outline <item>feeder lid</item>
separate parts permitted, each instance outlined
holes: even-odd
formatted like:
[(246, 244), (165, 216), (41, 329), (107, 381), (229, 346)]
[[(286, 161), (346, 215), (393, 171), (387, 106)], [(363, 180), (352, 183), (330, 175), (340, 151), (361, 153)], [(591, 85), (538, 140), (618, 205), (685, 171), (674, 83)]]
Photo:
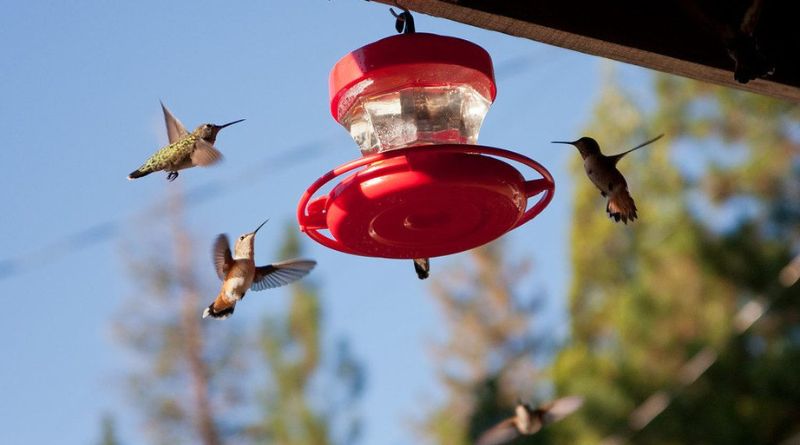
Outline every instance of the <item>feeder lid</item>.
[(332, 70), (329, 79), (329, 88), (332, 116), (340, 122), (359, 97), (375, 95), (405, 87), (420, 86), (469, 85), (490, 102), (497, 96), (491, 57), (483, 48), (469, 41), (457, 38), (426, 33), (413, 33), (396, 35), (379, 40), (351, 52), (338, 61)]

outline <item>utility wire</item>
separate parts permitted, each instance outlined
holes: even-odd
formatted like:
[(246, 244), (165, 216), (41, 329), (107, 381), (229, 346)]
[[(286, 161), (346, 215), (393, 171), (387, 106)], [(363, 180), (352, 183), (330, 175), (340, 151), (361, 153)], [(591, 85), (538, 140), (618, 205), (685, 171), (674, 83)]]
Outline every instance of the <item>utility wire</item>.
[[(68, 235), (28, 253), (11, 258), (0, 260), (0, 281), (33, 269), (40, 270), (43, 265), (49, 264), (85, 249), (108, 241), (118, 236), (125, 222), (144, 215), (164, 215), (168, 210), (169, 202), (159, 202), (158, 204), (135, 211), (129, 216), (100, 222)], [(301, 164), (319, 155), (322, 150), (342, 141), (342, 136), (331, 137), (300, 143), (279, 154), (267, 157), (225, 180), (210, 181), (189, 189), (186, 194), (187, 206), (192, 207), (227, 194), (239, 189), (242, 184), (256, 182), (267, 177), (263, 172), (271, 170), (277, 172), (284, 171), (293, 166)]]
[[(706, 346), (693, 356), (680, 367), (677, 373), (677, 381), (678, 385), (670, 390), (663, 389), (653, 393), (631, 412), (628, 417), (628, 431), (618, 432), (603, 439), (599, 445), (621, 445), (629, 441), (632, 436), (645, 428), (668, 407), (679, 391), (691, 385), (717, 361), (719, 354), (714, 348)], [(763, 317), (783, 294), (771, 300), (766, 297), (768, 291), (748, 301), (735, 313), (733, 325), (733, 337), (743, 334)], [(783, 268), (778, 275), (777, 284), (772, 290), (783, 288), (788, 288), (796, 284), (800, 278), (800, 255), (798, 255)], [(800, 443), (800, 433), (784, 442), (784, 444), (795, 444)]]
[[(168, 211), (168, 203), (160, 202), (154, 206), (133, 212), (129, 217), (112, 219), (94, 224), (43, 246), (28, 253), (0, 260), (0, 281), (29, 271), (33, 269), (40, 270), (43, 265), (50, 264), (62, 258), (113, 239), (119, 235), (124, 221), (146, 214), (161, 214)], [(326, 152), (331, 153), (328, 147), (348, 141), (342, 134), (311, 140), (297, 144), (277, 155), (269, 156), (230, 177), (234, 179), (212, 181), (190, 188), (186, 194), (187, 206), (192, 207), (229, 193), (240, 188), (242, 184), (255, 182), (264, 178), (264, 172), (271, 170), (281, 172)], [(495, 77), (500, 81), (523, 73), (539, 67), (533, 62), (538, 58), (544, 58), (550, 61), (559, 57), (561, 51), (546, 46), (530, 54), (514, 56), (499, 62), (496, 67), (500, 74)], [(543, 54), (549, 52), (553, 54)]]

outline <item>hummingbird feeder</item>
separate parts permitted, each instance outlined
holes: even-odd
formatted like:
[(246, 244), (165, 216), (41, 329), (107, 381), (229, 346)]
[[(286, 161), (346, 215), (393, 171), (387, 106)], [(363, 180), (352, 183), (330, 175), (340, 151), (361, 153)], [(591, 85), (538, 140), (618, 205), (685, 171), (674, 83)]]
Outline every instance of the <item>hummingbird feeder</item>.
[[(479, 129), (496, 93), (491, 57), (483, 48), (466, 40), (426, 33), (406, 33), (385, 38), (348, 53), (332, 69), (329, 80), (331, 111), (334, 118), (347, 129), (361, 150), (362, 157), (329, 171), (310, 186), (300, 199), (298, 213), (299, 228), (316, 241), (330, 248), (355, 255), (403, 259), (443, 256), (480, 246), (531, 220), (547, 206), (555, 192), (551, 174), (536, 161), (509, 150), (476, 145)], [(540, 177), (528, 179), (502, 159), (511, 160), (535, 170)], [(349, 174), (326, 194), (314, 197), (325, 184), (344, 174)]]

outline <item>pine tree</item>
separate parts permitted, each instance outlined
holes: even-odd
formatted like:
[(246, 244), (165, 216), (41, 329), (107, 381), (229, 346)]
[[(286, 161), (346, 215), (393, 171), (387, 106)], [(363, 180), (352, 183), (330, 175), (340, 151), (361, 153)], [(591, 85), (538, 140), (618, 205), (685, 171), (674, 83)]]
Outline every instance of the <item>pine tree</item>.
[(532, 334), (532, 320), (536, 299), (534, 295), (523, 295), (516, 283), (528, 273), (527, 261), (517, 263), (507, 260), (507, 252), (502, 242), (498, 241), (470, 251), (465, 262), (456, 269), (442, 272), (433, 281), (433, 294), (441, 305), (447, 322), (448, 339), (436, 348), (440, 379), (445, 387), (447, 398), (444, 404), (427, 415), (426, 432), (436, 443), (452, 445), (471, 444), (485, 430), (498, 421), (511, 415), (517, 399), (530, 400), (535, 393), (544, 388), (537, 385), (538, 373), (532, 362), (535, 354), (545, 354), (552, 345)]
[[(280, 445), (308, 445), (351, 444), (357, 442), (359, 430), (358, 418), (351, 410), (358, 400), (364, 388), (364, 370), (352, 354), (346, 341), (339, 344), (331, 369), (324, 365), (321, 330), (322, 312), (317, 287), (312, 283), (314, 278), (310, 277), (291, 285), (291, 296), (287, 317), (268, 316), (264, 321), (259, 341), (263, 354), (270, 383), (265, 394), (263, 420), (252, 430), (257, 440)], [(288, 225), (285, 240), (278, 253), (279, 258), (291, 258), (301, 256), (300, 244), (296, 228), (292, 225)], [(311, 395), (315, 380), (321, 378), (324, 373), (331, 380), (324, 391), (325, 397), (315, 400)], [(328, 405), (321, 404), (322, 400), (328, 400)]]
[[(151, 219), (143, 226), (151, 243), (131, 243), (124, 257), (135, 279), (136, 295), (127, 303), (115, 324), (117, 337), (134, 355), (126, 385), (145, 422), (146, 430), (152, 443), (175, 444), (186, 443), (221, 444), (236, 436), (243, 427), (242, 423), (222, 422), (217, 410), (225, 409), (227, 415), (241, 404), (242, 391), (237, 375), (243, 372), (244, 361), (239, 348), (243, 341), (242, 335), (233, 330), (233, 325), (205, 323), (201, 316), (203, 307), (216, 293), (211, 285), (201, 286), (203, 274), (196, 267), (195, 258), (207, 259), (210, 255), (198, 255), (185, 225), (183, 194), (172, 186), (167, 220)], [(207, 275), (211, 274), (210, 260), (205, 260)]]
[(115, 423), (114, 418), (110, 415), (107, 414), (102, 417), (101, 422), (101, 435), (100, 440), (96, 443), (99, 445), (120, 445), (121, 443), (117, 436)]
[[(570, 292), (572, 343), (558, 355), (553, 371), (558, 392), (586, 394), (589, 403), (572, 419), (557, 428), (565, 443), (596, 443), (609, 436), (645, 444), (734, 443), (776, 443), (790, 435), (800, 423), (800, 385), (796, 378), (800, 356), (798, 299), (785, 296), (798, 291), (777, 286), (776, 278), (797, 247), (800, 200), (797, 183), (799, 143), (791, 133), (798, 125), (798, 107), (780, 101), (661, 75), (657, 83), (657, 111), (650, 117), (613, 82), (607, 84), (586, 134), (595, 135), (607, 152), (616, 153), (657, 132), (667, 133), (665, 140), (620, 162), (640, 211), (640, 219), (628, 228), (605, 219), (603, 200), (584, 176), (577, 155), (573, 170), (576, 182), (572, 237), (573, 280)], [(739, 308), (757, 294), (776, 305), (760, 324), (741, 335), (734, 320)], [(683, 365), (699, 351), (715, 351), (720, 357), (707, 374), (687, 387), (682, 381)], [(655, 392), (673, 402), (653, 421), (637, 427), (628, 414)], [(700, 159), (706, 163), (699, 175), (689, 170)], [(669, 149), (679, 145), (692, 147), (677, 155)], [(720, 146), (697, 146), (711, 140)], [(721, 225), (719, 214), (730, 216)]]
[[(151, 443), (200, 443), (207, 445), (226, 443), (324, 444), (352, 444), (358, 440), (360, 420), (355, 407), (364, 388), (365, 372), (345, 341), (341, 341), (331, 358), (332, 366), (324, 366), (320, 326), (322, 315), (319, 298), (310, 277), (291, 285), (291, 303), (287, 313), (269, 314), (260, 330), (251, 330), (243, 323), (217, 322), (201, 319), (202, 309), (217, 294), (214, 286), (202, 286), (201, 272), (196, 271), (194, 262), (196, 247), (191, 241), (182, 218), (182, 196), (176, 193), (170, 203), (170, 231), (157, 224), (147, 226), (148, 238), (169, 240), (152, 246), (136, 242), (135, 247), (151, 247), (150, 255), (132, 251), (125, 256), (134, 273), (138, 294), (126, 308), (117, 324), (119, 339), (140, 358), (129, 375), (135, 404), (144, 416)], [(298, 256), (300, 249), (296, 228), (290, 227), (278, 257), (283, 258)], [(324, 393), (327, 406), (310, 396), (316, 390), (315, 379), (330, 379), (330, 390)], [(214, 276), (208, 255), (200, 256), (209, 276)], [(257, 374), (268, 374), (265, 388), (257, 386)], [(258, 393), (266, 394), (265, 400), (258, 400)], [(259, 411), (261, 417), (253, 418), (252, 413)]]

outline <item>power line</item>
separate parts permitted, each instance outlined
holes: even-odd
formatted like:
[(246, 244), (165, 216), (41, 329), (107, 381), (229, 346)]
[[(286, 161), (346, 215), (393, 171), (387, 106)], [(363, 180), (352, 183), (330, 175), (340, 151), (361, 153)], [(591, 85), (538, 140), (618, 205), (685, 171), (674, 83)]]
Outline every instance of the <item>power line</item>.
[[(718, 352), (708, 345), (693, 356), (680, 367), (677, 373), (678, 386), (670, 390), (662, 389), (653, 393), (633, 410), (628, 414), (628, 432), (618, 432), (603, 439), (599, 445), (621, 445), (629, 441), (634, 434), (639, 432), (649, 425), (656, 417), (666, 410), (679, 391), (691, 385), (711, 367), (717, 360), (719, 356)], [(743, 334), (764, 316), (782, 295), (770, 300), (766, 296), (767, 292), (749, 301), (738, 310), (734, 316), (733, 325), (733, 337)], [(787, 288), (793, 286), (800, 278), (800, 255), (798, 255), (783, 268), (778, 275), (777, 286)], [(793, 443), (792, 440), (800, 440), (800, 434), (787, 440), (786, 444)]]
[[(165, 214), (169, 205), (165, 202), (133, 212), (130, 216), (100, 222), (63, 237), (26, 254), (11, 258), (0, 260), (0, 281), (33, 269), (40, 270), (43, 265), (49, 264), (90, 247), (112, 240), (120, 234), (124, 221), (146, 214)], [(341, 136), (330, 137), (297, 144), (277, 155), (267, 157), (225, 180), (210, 181), (189, 189), (186, 194), (187, 206), (195, 206), (210, 200), (227, 194), (241, 187), (242, 184), (255, 182), (264, 178), (264, 172), (267, 168), (282, 171), (292, 166), (306, 162), (321, 152), (322, 148), (343, 140)]]
[[(94, 224), (43, 246), (31, 252), (0, 260), (0, 281), (46, 265), (90, 247), (109, 241), (120, 234), (123, 222), (141, 214), (151, 213), (157, 215), (169, 209), (167, 203), (160, 203), (153, 207), (133, 212), (129, 217), (112, 219)], [(277, 155), (264, 158), (260, 161), (241, 170), (239, 174), (230, 176), (232, 179), (212, 181), (190, 188), (186, 194), (187, 206), (194, 206), (229, 193), (247, 183), (255, 182), (264, 178), (264, 170), (284, 171), (289, 167), (300, 164), (321, 153), (323, 148), (347, 141), (340, 135), (310, 140), (297, 144)], [(503, 80), (538, 67), (533, 61), (540, 54), (551, 49), (546, 47), (531, 54), (513, 56), (496, 64), (500, 73), (496, 79)], [(559, 53), (548, 55), (548, 60), (552, 61), (553, 57), (558, 57)]]

